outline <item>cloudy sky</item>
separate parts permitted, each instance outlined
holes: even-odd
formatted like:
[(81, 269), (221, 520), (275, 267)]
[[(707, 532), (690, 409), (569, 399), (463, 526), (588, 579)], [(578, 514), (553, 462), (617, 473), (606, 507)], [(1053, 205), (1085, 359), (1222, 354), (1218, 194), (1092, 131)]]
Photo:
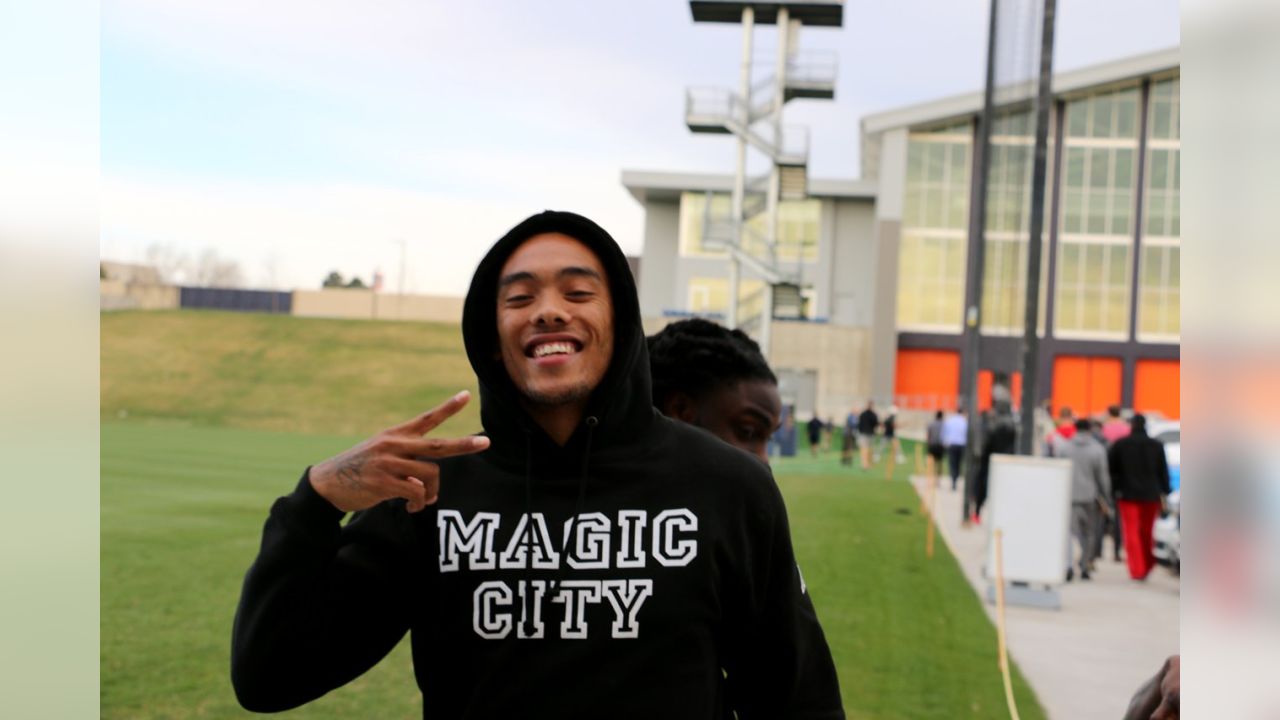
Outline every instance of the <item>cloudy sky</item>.
[[(526, 215), (545, 208), (571, 209), (595, 218), (630, 252), (640, 252), (643, 213), (619, 182), (623, 168), (729, 172), (736, 152), (729, 137), (690, 134), (682, 119), (685, 86), (735, 85), (741, 36), (738, 26), (693, 24), (687, 3), (676, 0), (535, 2), (404, 0), (371, 1), (104, 0), (101, 7), (102, 256), (138, 262), (155, 243), (194, 255), (209, 247), (240, 262), (251, 286), (315, 287), (331, 269), (368, 278), (379, 267), (395, 288), (402, 240), (406, 244), (406, 289), (422, 293), (461, 294), (487, 245)], [(797, 100), (788, 105), (786, 122), (811, 126), (811, 175), (850, 178), (858, 176), (858, 119), (872, 112), (980, 88), (988, 0), (847, 1), (843, 29), (809, 29), (801, 33), (801, 49), (836, 50), (841, 67), (836, 101)], [(1177, 0), (1060, 0), (1056, 67), (1068, 69), (1179, 44)], [(774, 45), (773, 28), (758, 30), (756, 46), (763, 63)]]

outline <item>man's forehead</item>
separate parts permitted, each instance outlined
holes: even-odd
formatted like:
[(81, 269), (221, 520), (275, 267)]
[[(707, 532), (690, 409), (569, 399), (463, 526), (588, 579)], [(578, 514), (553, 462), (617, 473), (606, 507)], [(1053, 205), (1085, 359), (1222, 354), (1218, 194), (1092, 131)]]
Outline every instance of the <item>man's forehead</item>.
[(605, 279), (603, 265), (599, 257), (582, 241), (562, 233), (542, 233), (530, 237), (519, 245), (507, 259), (500, 274), (505, 275), (512, 272), (557, 272), (566, 267), (584, 267), (595, 271), (600, 274), (602, 280)]
[(781, 413), (781, 400), (776, 385), (765, 380), (748, 379), (722, 387), (717, 396), (720, 403), (727, 406), (725, 411), (732, 412), (743, 410), (753, 411), (757, 414), (766, 416), (774, 422)]

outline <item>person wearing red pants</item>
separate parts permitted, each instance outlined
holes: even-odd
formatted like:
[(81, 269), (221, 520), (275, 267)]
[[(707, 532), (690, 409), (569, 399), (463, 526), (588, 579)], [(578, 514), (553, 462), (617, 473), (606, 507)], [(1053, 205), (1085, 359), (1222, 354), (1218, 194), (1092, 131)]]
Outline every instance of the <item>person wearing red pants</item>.
[(1137, 580), (1145, 579), (1155, 564), (1153, 549), (1153, 525), (1170, 491), (1170, 477), (1163, 446), (1147, 434), (1145, 416), (1138, 414), (1131, 419), (1131, 433), (1113, 444), (1108, 454), (1108, 464), (1124, 537), (1125, 552), (1131, 577)]

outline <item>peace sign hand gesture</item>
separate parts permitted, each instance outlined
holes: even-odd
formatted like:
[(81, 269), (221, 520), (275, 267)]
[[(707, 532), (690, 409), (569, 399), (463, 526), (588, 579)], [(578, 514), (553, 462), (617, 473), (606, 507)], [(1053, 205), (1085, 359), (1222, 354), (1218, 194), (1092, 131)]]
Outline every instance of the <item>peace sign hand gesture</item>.
[(383, 431), (352, 448), (311, 468), (309, 476), (313, 488), (332, 505), (347, 513), (369, 508), (391, 498), (406, 498), (409, 512), (417, 512), (437, 501), (439, 486), (439, 467), (434, 461), (442, 458), (481, 452), (489, 447), (489, 438), (481, 436), (445, 439), (423, 437), (467, 404), (471, 394), (464, 390), (438, 406), (407, 422)]

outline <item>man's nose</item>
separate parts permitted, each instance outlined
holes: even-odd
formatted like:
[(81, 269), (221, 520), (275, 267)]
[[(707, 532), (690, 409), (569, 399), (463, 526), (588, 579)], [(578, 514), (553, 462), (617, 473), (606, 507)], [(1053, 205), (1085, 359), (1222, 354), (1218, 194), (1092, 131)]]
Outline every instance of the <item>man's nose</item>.
[(545, 297), (539, 301), (532, 319), (535, 324), (540, 326), (568, 324), (569, 315), (563, 302), (554, 297)]

